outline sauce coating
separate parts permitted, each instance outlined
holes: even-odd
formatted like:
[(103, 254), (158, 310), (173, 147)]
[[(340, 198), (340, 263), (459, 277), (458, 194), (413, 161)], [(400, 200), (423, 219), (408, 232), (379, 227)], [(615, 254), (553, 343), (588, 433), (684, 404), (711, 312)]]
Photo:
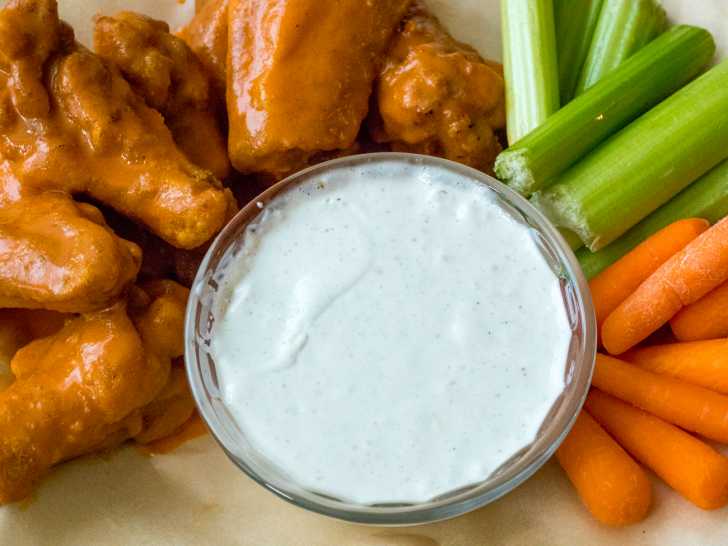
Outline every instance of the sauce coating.
[(493, 61), (484, 60), (473, 48), (452, 38), (435, 17), (429, 13), (420, 2), (414, 2), (389, 46), (376, 84), (375, 107), (370, 116), (370, 131), (375, 142), (390, 143), (393, 150), (441, 156), (491, 173), (493, 163), (501, 148), (495, 132), (505, 128), (505, 111), (504, 88), (501, 65)]
[(148, 105), (161, 113), (174, 138), (175, 143), (194, 164), (210, 171), (219, 179), (225, 179), (230, 173), (230, 165), (227, 156), (226, 137), (219, 122), (221, 104), (216, 102), (217, 97), (212, 90), (213, 78), (205, 69), (201, 61), (182, 39), (171, 34), (168, 24), (133, 12), (121, 12), (112, 17), (97, 16), (95, 20), (94, 47), (97, 54), (117, 66), (136, 92), (143, 97)]
[(228, 28), (228, 0), (215, 0), (204, 3), (196, 14), (187, 25), (180, 30), (178, 34), (190, 47), (212, 78), (213, 87), (219, 96), (224, 98), (226, 83), (226, 68)]
[(231, 195), (210, 172), (195, 165), (178, 149), (160, 113), (147, 106), (113, 65), (76, 43), (72, 29), (58, 18), (57, 2), (50, 0), (9, 0), (0, 11), (0, 218), (0, 307), (43, 308), (66, 312), (89, 312), (114, 304), (139, 271), (141, 255), (138, 245), (121, 239), (105, 225), (100, 211), (89, 204), (75, 204), (70, 197), (83, 194), (138, 222), (176, 248), (193, 249), (205, 243), (220, 229), (236, 206)]
[(355, 503), (420, 502), (483, 480), (533, 439), (562, 390), (571, 333), (558, 279), (539, 249), (530, 230), (505, 210), (489, 188), (443, 168), (383, 160), (362, 166), (334, 168), (275, 198), (247, 229), (242, 249), (227, 262), (211, 347), (226, 404), (252, 446), (299, 485)]
[(317, 152), (341, 150), (352, 147), (366, 113), (379, 59), (407, 8), (410, 0), (339, 0), (335, 2), (323, 2), (318, 0), (230, 0), (228, 8), (228, 44), (227, 103), (230, 129), (229, 152), (232, 163), (241, 172), (259, 172), (282, 176), (306, 165), (309, 158)]
[(57, 463), (88, 453), (103, 451), (133, 438), (139, 443), (153, 442), (176, 431), (192, 414), (194, 405), (185, 381), (183, 368), (178, 364), (172, 365), (172, 359), (181, 355), (183, 350), (182, 328), (188, 291), (172, 281), (155, 281), (135, 289), (128, 306), (122, 301), (104, 310), (77, 316), (53, 314), (36, 312), (21, 317), (34, 324), (26, 333), (32, 337), (40, 336), (16, 352), (10, 364), (14, 380), (0, 392), (0, 504), (22, 499), (30, 493), (35, 483)]

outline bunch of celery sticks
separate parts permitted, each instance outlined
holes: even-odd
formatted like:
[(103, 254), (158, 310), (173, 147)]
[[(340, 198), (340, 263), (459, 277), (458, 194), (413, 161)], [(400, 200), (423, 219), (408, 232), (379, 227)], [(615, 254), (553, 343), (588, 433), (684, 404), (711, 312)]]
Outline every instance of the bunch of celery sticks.
[(501, 0), (509, 147), (496, 159), (495, 170), (500, 179), (531, 200), (560, 229), (575, 250), (586, 276), (590, 279), (655, 232), (680, 218), (699, 217), (714, 222), (728, 214), (728, 60), (708, 69), (715, 55), (715, 44), (708, 30), (686, 25), (669, 26), (664, 9), (654, 0)]

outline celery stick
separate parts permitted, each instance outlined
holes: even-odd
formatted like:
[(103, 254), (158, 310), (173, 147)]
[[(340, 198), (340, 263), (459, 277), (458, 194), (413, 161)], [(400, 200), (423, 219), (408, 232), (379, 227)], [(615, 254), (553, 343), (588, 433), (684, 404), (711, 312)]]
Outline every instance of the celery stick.
[(583, 246), (583, 244), (579, 236), (572, 231), (565, 228), (559, 228), (558, 230), (570, 248), (575, 251)]
[(499, 155), (495, 164), (495, 170), (499, 178), (524, 195), (528, 195), (547, 186), (560, 174), (608, 137), (679, 89), (696, 76), (710, 61), (716, 49), (711, 35), (705, 29), (678, 25), (648, 45), (596, 85), (551, 116), (545, 123)]
[(653, 0), (608, 0), (604, 4), (600, 14), (589, 51), (583, 66), (576, 90), (576, 96), (582, 93), (623, 63), (626, 59), (639, 50), (667, 28), (667, 18), (664, 9)]
[(501, 7), (506, 95), (507, 129), (509, 143), (513, 143), (537, 127), (559, 108), (560, 102), (559, 94), (553, 9), (553, 0), (501, 0)]
[(601, 250), (592, 252), (583, 247), (576, 253), (586, 277), (591, 278), (616, 261), (657, 231), (678, 220), (686, 218), (705, 218), (714, 223), (728, 214), (728, 161), (725, 161), (689, 186), (667, 203), (636, 225), (621, 237)]
[(616, 239), (703, 174), (728, 157), (728, 59), (685, 87), (615, 135), (558, 178), (557, 183), (534, 196), (533, 200), (557, 226), (569, 228), (578, 234), (586, 246), (593, 251), (599, 250)]
[(603, 0), (554, 0), (554, 8), (560, 92), (561, 104), (565, 105), (573, 99), (580, 74), (589, 50), (593, 35), (599, 16)]

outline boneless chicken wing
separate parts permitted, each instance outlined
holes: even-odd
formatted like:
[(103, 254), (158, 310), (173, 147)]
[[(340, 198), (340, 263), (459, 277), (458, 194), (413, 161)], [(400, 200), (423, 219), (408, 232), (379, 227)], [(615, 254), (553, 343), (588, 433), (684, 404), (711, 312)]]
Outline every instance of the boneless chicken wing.
[(97, 16), (94, 37), (94, 47), (97, 54), (118, 66), (135, 91), (144, 98), (148, 105), (160, 111), (171, 131), (175, 141), (192, 162), (210, 171), (220, 179), (227, 177), (230, 168), (225, 140), (218, 118), (222, 104), (215, 104), (216, 95), (211, 88), (211, 77), (195, 54), (183, 40), (171, 34), (167, 24), (133, 12), (122, 12), (112, 17)]
[(261, 172), (281, 176), (305, 165), (316, 152), (347, 149), (353, 145), (361, 124), (368, 110), (368, 102), (380, 57), (409, 4), (409, 0), (341, 0), (334, 2), (315, 0), (230, 0), (228, 8), (228, 82), (227, 101), (230, 130), (229, 152), (233, 165), (242, 172)]
[(392, 41), (376, 85), (376, 108), (370, 119), (371, 134), (374, 140), (381, 143), (391, 143), (392, 149), (441, 156), (486, 171), (491, 171), (494, 160), (501, 148), (495, 132), (505, 127), (504, 83), (500, 66), (482, 59), (474, 49), (453, 39), (434, 17), (417, 2), (411, 8), (401, 30)]

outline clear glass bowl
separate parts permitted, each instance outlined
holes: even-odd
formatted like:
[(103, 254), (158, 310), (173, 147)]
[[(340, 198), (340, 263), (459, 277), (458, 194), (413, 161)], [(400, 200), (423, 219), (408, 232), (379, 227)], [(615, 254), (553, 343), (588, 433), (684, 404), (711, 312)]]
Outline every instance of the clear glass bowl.
[[(258, 483), (293, 504), (318, 513), (357, 523), (381, 525), (412, 525), (432, 522), (457, 516), (485, 505), (508, 493), (528, 478), (549, 459), (570, 429), (582, 405), (589, 388), (596, 350), (596, 325), (588, 286), (572, 251), (552, 224), (523, 198), (490, 176), (456, 163), (433, 157), (399, 153), (377, 153), (353, 156), (322, 163), (293, 175), (270, 188), (241, 210), (216, 238), (203, 261), (192, 288), (186, 316), (186, 365), (192, 391), (201, 414), (213, 435), (233, 462)], [(565, 374), (565, 388), (545, 420), (534, 442), (517, 453), (484, 481), (440, 496), (424, 503), (380, 505), (356, 505), (306, 490), (289, 480), (252, 447), (226, 407), (222, 397), (214, 359), (209, 351), (211, 337), (214, 332), (219, 282), (231, 258), (241, 248), (246, 226), (257, 217), (263, 206), (281, 192), (333, 169), (392, 159), (423, 165), (435, 165), (456, 172), (490, 188), (497, 194), (502, 204), (517, 219), (528, 226), (547, 260), (561, 280), (562, 292), (573, 332)]]

